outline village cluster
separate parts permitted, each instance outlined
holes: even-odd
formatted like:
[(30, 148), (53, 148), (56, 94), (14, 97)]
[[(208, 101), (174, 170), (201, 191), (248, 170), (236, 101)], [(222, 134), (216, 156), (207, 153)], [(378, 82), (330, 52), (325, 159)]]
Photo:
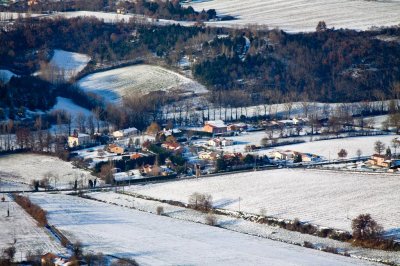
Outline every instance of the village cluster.
[(104, 166), (109, 166), (106, 171), (112, 171), (111, 182), (128, 182), (149, 177), (172, 176), (187, 176), (209, 174), (224, 171), (243, 170), (267, 167), (293, 167), (328, 166), (332, 164), (351, 163), (357, 163), (359, 169), (366, 171), (396, 171), (400, 165), (400, 161), (383, 150), (369, 157), (362, 156), (358, 153), (358, 158), (347, 158), (346, 146), (339, 149), (336, 154), (332, 153), (328, 158), (316, 153), (297, 151), (295, 147), (288, 149), (286, 145), (310, 142), (308, 119), (295, 118), (290, 120), (270, 121), (262, 121), (257, 124), (250, 124), (242, 122), (228, 124), (221, 120), (206, 121), (203, 127), (191, 128), (174, 128), (171, 122), (163, 128), (153, 122), (144, 133), (133, 127), (114, 131), (109, 134), (103, 143), (95, 142), (91, 135), (75, 132), (68, 138), (68, 147), (71, 151), (72, 156), (85, 167), (94, 169), (98, 172), (104, 171)]

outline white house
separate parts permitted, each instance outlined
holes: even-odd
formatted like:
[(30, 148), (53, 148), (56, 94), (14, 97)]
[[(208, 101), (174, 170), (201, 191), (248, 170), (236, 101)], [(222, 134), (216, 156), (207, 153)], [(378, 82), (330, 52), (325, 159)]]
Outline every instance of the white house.
[(226, 146), (230, 146), (234, 144), (234, 141), (230, 139), (220, 138), (213, 138), (215, 139), (211, 139), (208, 141), (208, 145), (214, 147)]
[(134, 135), (136, 135), (138, 134), (138, 130), (136, 128), (132, 127), (130, 128), (124, 129), (116, 131), (115, 131), (112, 133), (113, 137), (117, 138), (117, 139)]
[(81, 133), (79, 133), (68, 137), (68, 145), (71, 149), (72, 148), (79, 146), (85, 145), (90, 143), (90, 135)]

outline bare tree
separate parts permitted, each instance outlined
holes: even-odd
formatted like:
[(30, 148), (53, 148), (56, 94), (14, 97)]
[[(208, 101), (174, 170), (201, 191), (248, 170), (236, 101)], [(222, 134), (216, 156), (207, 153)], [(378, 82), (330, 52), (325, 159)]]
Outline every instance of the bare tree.
[(348, 154), (346, 150), (345, 149), (341, 149), (338, 153), (338, 157), (342, 159), (346, 157), (347, 157)]
[(378, 142), (377, 140), (374, 144), (374, 148), (375, 152), (379, 154), (380, 155), (385, 149), (385, 144), (378, 140)]

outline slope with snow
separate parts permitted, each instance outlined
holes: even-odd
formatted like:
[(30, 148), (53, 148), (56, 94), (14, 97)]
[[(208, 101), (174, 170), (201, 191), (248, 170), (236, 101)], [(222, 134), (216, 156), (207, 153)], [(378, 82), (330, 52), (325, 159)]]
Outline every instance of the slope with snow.
[(50, 221), (68, 237), (73, 241), (80, 240), (86, 249), (120, 257), (127, 257), (135, 259), (140, 265), (257, 265), (261, 263), (271, 265), (362, 265), (366, 263), (357, 260), (322, 252), (229, 231), (214, 227), (178, 220), (98, 202), (71, 196), (56, 194), (42, 194), (36, 193), (29, 196), (33, 201), (43, 207), (48, 213)]
[(347, 28), (359, 30), (365, 30), (375, 26), (389, 26), (398, 25), (400, 20), (400, 0), (385, 1), (349, 0), (282, 0), (268, 1), (246, 0), (212, 0), (210, 1), (194, 1), (189, 3), (195, 10), (200, 11), (203, 9), (216, 9), (217, 13), (221, 14), (237, 16), (238, 20), (219, 22), (213, 22), (208, 25), (223, 25), (230, 26), (252, 24), (260, 24), (265, 25), (271, 28), (277, 27), (290, 32), (307, 31), (314, 31), (319, 21), (325, 21), (328, 27), (343, 28)]
[(59, 69), (63, 71), (66, 79), (68, 80), (75, 76), (86, 67), (86, 66), (91, 59), (88, 55), (72, 52), (70, 52), (62, 50), (58, 50), (56, 49), (52, 58), (50, 61), (50, 64), (57, 67)]
[(207, 91), (204, 86), (175, 72), (168, 70), (158, 66), (146, 65), (132, 65), (134, 66), (125, 67), (97, 73), (89, 75), (79, 81), (79, 86), (83, 89), (89, 92), (93, 92), (102, 96), (107, 100), (114, 102), (119, 102), (121, 97), (160, 90), (166, 91), (177, 90), (184, 92), (205, 93)]
[(71, 99), (62, 97), (57, 97), (57, 102), (50, 111), (50, 112), (53, 111), (62, 110), (66, 111), (74, 117), (75, 117), (79, 114), (82, 114), (86, 116), (90, 116), (91, 114), (91, 112), (87, 109), (75, 104)]
[[(39, 250), (44, 253), (50, 252), (61, 253), (66, 251), (59, 242), (56, 242), (45, 229), (37, 226), (37, 222), (17, 204), (6, 195), (5, 194), (6, 199), (5, 202), (0, 202), (0, 229), (0, 251), (8, 247), (15, 242), (16, 254), (15, 256), (16, 260), (20, 261), (25, 259), (28, 252), (34, 253)], [(6, 216), (8, 209), (10, 212), (10, 217)]]
[(17, 76), (14, 73), (8, 70), (0, 69), (0, 83), (8, 83), (13, 76)]
[(16, 154), (12, 155), (5, 155), (0, 157), (0, 179), (7, 183), (11, 186), (5, 188), (9, 191), (15, 187), (10, 185), (13, 183), (21, 183), (29, 186), (33, 180), (41, 180), (46, 173), (51, 173), (57, 177), (49, 180), (51, 186), (59, 188), (71, 188), (74, 181), (82, 182), (86, 185), (89, 179), (94, 179), (94, 177), (87, 171), (75, 168), (71, 163), (63, 161), (55, 157), (33, 154)]
[(190, 195), (195, 192), (210, 194), (213, 198), (214, 206), (227, 209), (238, 210), (240, 196), (240, 210), (252, 213), (260, 213), (260, 209), (265, 209), (267, 215), (288, 219), (298, 218), (302, 221), (307, 221), (318, 225), (351, 231), (351, 219), (362, 213), (369, 213), (388, 230), (400, 238), (400, 207), (398, 203), (400, 199), (398, 191), (400, 184), (400, 175), (360, 174), (300, 169), (281, 169), (275, 170), (232, 174), (228, 175), (141, 186), (135, 186), (131, 190), (137, 193), (147, 195), (161, 199), (168, 199), (187, 202)]

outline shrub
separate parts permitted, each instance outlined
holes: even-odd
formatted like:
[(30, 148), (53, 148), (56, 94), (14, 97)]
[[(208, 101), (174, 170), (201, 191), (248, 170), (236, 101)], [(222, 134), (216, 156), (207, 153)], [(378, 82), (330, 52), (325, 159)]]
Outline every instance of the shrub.
[(195, 192), (189, 198), (189, 207), (194, 209), (204, 211), (209, 211), (211, 208), (212, 210), (212, 196), (208, 194), (202, 194)]
[(329, 247), (325, 247), (321, 249), (322, 251), (330, 253), (337, 254), (339, 253), (337, 248), (331, 247), (327, 246)]
[(217, 223), (217, 219), (215, 215), (211, 212), (207, 214), (206, 219), (206, 224), (208, 225), (215, 226)]
[(305, 241), (304, 240), (303, 246), (307, 248), (314, 248), (314, 246), (311, 242)]
[(43, 227), (47, 225), (47, 216), (46, 218), (47, 213), (41, 207), (37, 205), (32, 203), (29, 198), (24, 196), (18, 195), (14, 195), (14, 199), (17, 204), (19, 205), (29, 214), (38, 222), (39, 226), (43, 226)]
[(359, 216), (352, 220), (352, 222), (353, 238), (357, 240), (365, 240), (374, 239), (378, 237), (382, 234), (383, 230), (382, 226), (381, 226), (373, 219), (372, 218), (370, 214), (360, 214)]
[(156, 209), (157, 216), (158, 215), (162, 215), (164, 212), (164, 208), (162, 206), (158, 206)]

